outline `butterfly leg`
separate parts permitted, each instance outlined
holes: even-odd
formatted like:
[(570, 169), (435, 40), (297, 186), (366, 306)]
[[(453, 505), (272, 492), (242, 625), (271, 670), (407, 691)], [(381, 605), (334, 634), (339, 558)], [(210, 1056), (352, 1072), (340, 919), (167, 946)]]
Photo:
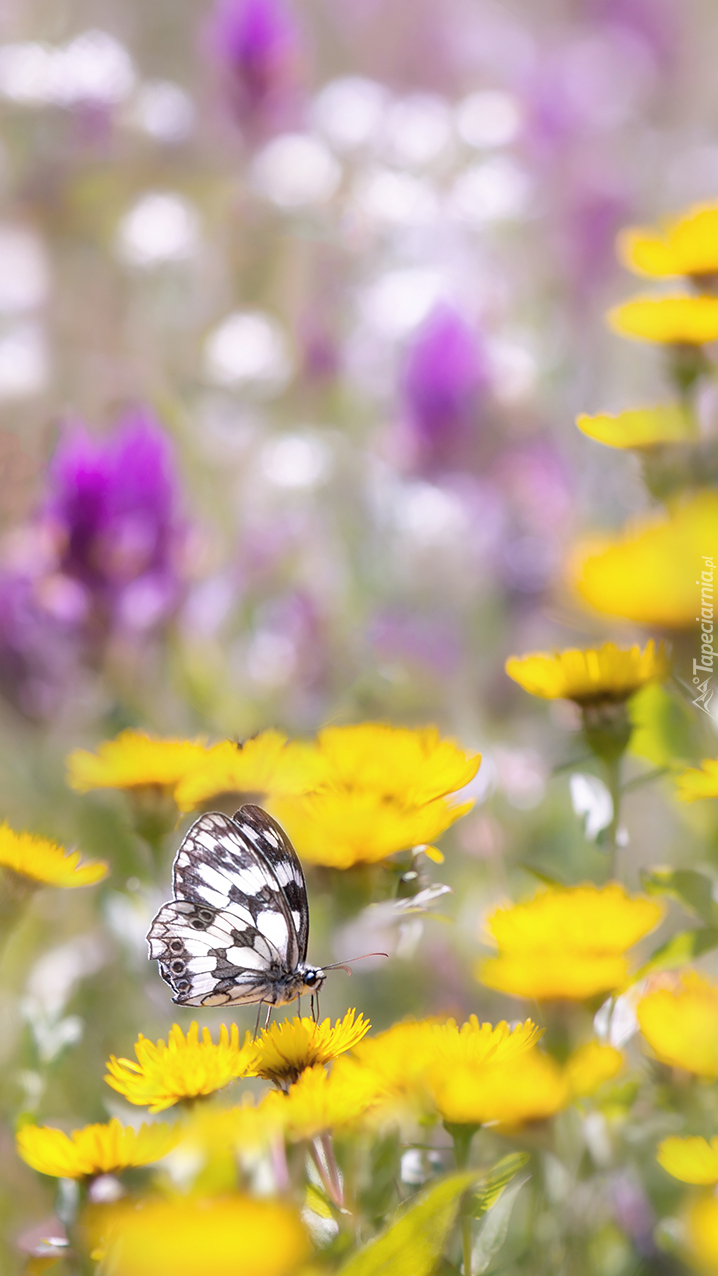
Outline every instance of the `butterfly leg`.
[(269, 1026), (273, 1007), (271, 1003), (268, 1006), (264, 1027), (265, 1032)]
[(301, 1019), (301, 998), (299, 995), (297, 998), (297, 1013), (299, 1018)]
[(253, 1036), (253, 1040), (256, 1040), (258, 1034), (261, 1010), (263, 1003), (261, 1000), (258, 1004), (257, 1018), (256, 1019), (254, 1032)]

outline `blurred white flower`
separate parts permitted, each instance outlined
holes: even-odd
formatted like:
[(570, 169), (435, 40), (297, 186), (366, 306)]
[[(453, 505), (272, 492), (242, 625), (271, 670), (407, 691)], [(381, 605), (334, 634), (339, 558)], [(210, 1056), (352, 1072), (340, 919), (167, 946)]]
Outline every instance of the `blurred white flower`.
[(507, 92), (496, 90), (486, 90), (470, 94), (457, 105), (455, 114), (457, 131), (464, 142), (478, 149), (486, 149), (504, 146), (516, 140), (522, 124), (522, 112), (518, 100)]
[(290, 489), (312, 488), (320, 484), (327, 478), (331, 468), (331, 453), (326, 443), (318, 437), (299, 434), (288, 434), (268, 441), (261, 450), (259, 461), (262, 472), (269, 481), (278, 487)]
[(470, 167), (457, 178), (449, 197), (449, 212), (461, 221), (479, 226), (498, 221), (519, 219), (527, 213), (531, 188), (527, 174), (515, 161), (507, 157), (499, 156)]
[(55, 50), (39, 43), (25, 42), (0, 45), (0, 94), (12, 101), (27, 105), (43, 105), (53, 100), (54, 82)]
[(360, 307), (365, 321), (385, 337), (401, 338), (419, 325), (442, 297), (445, 291), (445, 279), (441, 271), (416, 267), (390, 271), (382, 275), (366, 288), (360, 299)]
[(25, 227), (5, 224), (0, 226), (0, 312), (9, 313), (33, 309), (41, 305), (47, 298), (50, 283), (49, 264), (44, 244), (35, 232)]
[(312, 119), (315, 126), (336, 150), (346, 152), (370, 145), (379, 138), (383, 126), (389, 95), (385, 87), (372, 80), (361, 77), (349, 76), (330, 81), (319, 93), (312, 104)]
[(374, 168), (359, 174), (352, 192), (352, 204), (355, 211), (369, 221), (390, 226), (425, 224), (433, 219), (438, 209), (438, 201), (435, 193), (428, 183), (407, 173), (403, 173), (387, 168)]
[(400, 530), (414, 541), (426, 545), (456, 541), (467, 529), (465, 507), (456, 495), (428, 482), (405, 483), (396, 493), (394, 518)]
[(113, 106), (126, 99), (134, 88), (135, 74), (132, 60), (123, 45), (106, 32), (92, 29), (84, 32), (62, 47), (53, 47), (35, 42), (10, 43), (0, 47), (0, 95), (21, 104), (35, 106), (53, 104), (69, 107), (82, 103)]
[(385, 132), (385, 145), (387, 153), (398, 163), (411, 167), (431, 164), (444, 154), (453, 142), (453, 120), (449, 104), (438, 95), (418, 93), (406, 97), (394, 103), (387, 112)]
[(252, 181), (254, 189), (281, 208), (291, 210), (327, 203), (335, 193), (341, 180), (341, 166), (321, 140), (306, 134), (283, 134), (270, 141), (256, 157), (252, 166)]
[(177, 143), (186, 139), (193, 130), (196, 112), (192, 99), (181, 87), (171, 81), (150, 81), (140, 87), (128, 113), (127, 119), (130, 124), (162, 143)]
[(610, 792), (604, 782), (597, 775), (578, 773), (571, 774), (569, 783), (572, 805), (575, 814), (583, 821), (585, 837), (590, 841), (595, 841), (599, 833), (610, 825), (613, 815), (613, 803)]
[(538, 374), (537, 360), (531, 351), (517, 341), (496, 338), (486, 341), (486, 350), (490, 364), (491, 382), (494, 395), (499, 402), (506, 405), (523, 402), (533, 394)]
[(266, 394), (279, 393), (292, 375), (292, 361), (285, 336), (279, 324), (271, 317), (261, 312), (245, 311), (229, 315), (207, 338), (204, 351), (205, 372), (210, 381), (225, 386), (249, 385)]
[(41, 392), (45, 387), (49, 378), (49, 357), (46, 339), (43, 331), (36, 323), (24, 322), (0, 333), (0, 401), (28, 397)]
[(167, 262), (185, 260), (192, 256), (199, 243), (199, 222), (195, 208), (181, 196), (170, 192), (150, 192), (140, 198), (119, 223), (117, 235), (118, 253), (124, 261), (135, 267), (148, 268)]

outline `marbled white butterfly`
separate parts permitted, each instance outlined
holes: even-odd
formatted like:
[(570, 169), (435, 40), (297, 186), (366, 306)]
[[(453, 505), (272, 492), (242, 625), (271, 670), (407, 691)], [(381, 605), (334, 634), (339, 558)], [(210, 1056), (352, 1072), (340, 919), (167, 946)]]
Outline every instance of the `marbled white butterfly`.
[(217, 812), (204, 813), (189, 830), (176, 855), (173, 867), (174, 899), (162, 907), (154, 919), (148, 935), (150, 958), (158, 960), (161, 977), (172, 987), (174, 1003), (191, 1006), (265, 1003), (270, 1007), (284, 1005), (305, 993), (316, 995), (325, 981), (325, 970), (306, 964), (309, 918), (305, 878), (296, 852), (279, 824), (260, 807), (245, 804), (232, 818)]

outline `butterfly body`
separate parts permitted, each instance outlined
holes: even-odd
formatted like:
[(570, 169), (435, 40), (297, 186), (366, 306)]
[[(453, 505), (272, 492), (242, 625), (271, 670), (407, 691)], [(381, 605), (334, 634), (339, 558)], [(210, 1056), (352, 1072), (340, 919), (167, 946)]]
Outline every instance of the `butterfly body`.
[(282, 828), (261, 808), (247, 804), (231, 818), (215, 811), (201, 816), (190, 829), (177, 852), (173, 867), (174, 899), (160, 909), (148, 933), (149, 957), (158, 960), (161, 977), (171, 986), (175, 1004), (194, 1006), (267, 1003), (270, 1007), (283, 1005), (306, 993), (317, 993), (324, 981), (324, 971), (306, 962), (309, 922), (305, 880), (299, 859)]

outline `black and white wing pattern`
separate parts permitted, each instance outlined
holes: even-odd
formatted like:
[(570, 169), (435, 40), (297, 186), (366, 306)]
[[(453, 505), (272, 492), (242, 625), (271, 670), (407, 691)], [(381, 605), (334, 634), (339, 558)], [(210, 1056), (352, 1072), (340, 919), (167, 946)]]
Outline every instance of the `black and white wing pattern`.
[(199, 1006), (268, 1002), (275, 1005), (293, 999), (303, 982), (297, 968), (303, 966), (308, 936), (308, 910), (305, 881), (299, 860), (281, 827), (261, 808), (245, 805), (232, 820), (222, 813), (206, 813), (194, 823), (178, 850), (173, 867), (174, 899), (160, 909), (148, 933), (150, 957), (158, 960), (161, 974), (173, 991), (176, 1004)]

